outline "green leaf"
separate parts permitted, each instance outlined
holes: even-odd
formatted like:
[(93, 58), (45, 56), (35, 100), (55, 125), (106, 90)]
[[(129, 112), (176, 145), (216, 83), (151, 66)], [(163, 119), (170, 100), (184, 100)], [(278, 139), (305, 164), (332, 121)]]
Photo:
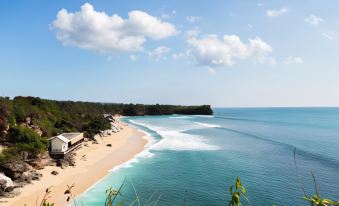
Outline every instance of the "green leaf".
[(245, 187), (241, 186), (242, 193), (245, 195), (246, 194), (246, 190)]

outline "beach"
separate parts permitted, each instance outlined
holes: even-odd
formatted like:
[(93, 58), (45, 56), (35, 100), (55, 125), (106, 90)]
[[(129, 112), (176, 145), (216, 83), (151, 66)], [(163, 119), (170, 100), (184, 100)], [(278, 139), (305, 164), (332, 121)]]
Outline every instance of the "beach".
[[(21, 194), (13, 198), (3, 199), (0, 205), (13, 206), (35, 206), (38, 201), (39, 204), (45, 192), (46, 188), (50, 188), (51, 192), (51, 196), (47, 202), (55, 203), (56, 206), (67, 205), (67, 198), (64, 194), (68, 184), (70, 187), (73, 183), (76, 186), (72, 189), (72, 193), (77, 196), (83, 192), (109, 173), (109, 170), (131, 159), (136, 155), (144, 150), (144, 148), (148, 141), (144, 138), (145, 134), (141, 133), (135, 128), (123, 123), (119, 123), (119, 126), (123, 129), (119, 132), (97, 138), (99, 144), (87, 143), (88, 146), (83, 146), (75, 152), (76, 166), (73, 167), (69, 166), (63, 169), (55, 166), (47, 166), (43, 169), (37, 171), (43, 175), (40, 181), (35, 181), (19, 189), (21, 190)], [(57, 171), (59, 175), (52, 175), (51, 171)], [(107, 146), (107, 144), (111, 144), (111, 146)]]

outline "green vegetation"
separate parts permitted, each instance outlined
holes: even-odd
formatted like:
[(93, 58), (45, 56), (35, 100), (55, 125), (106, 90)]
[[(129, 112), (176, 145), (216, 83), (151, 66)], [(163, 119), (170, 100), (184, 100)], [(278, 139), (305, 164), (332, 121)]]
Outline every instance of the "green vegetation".
[(213, 113), (209, 105), (197, 106), (153, 105), (131, 104), (97, 103), (85, 102), (61, 101), (48, 100), (35, 97), (25, 97), (19, 96), (12, 99), (5, 97), (0, 97), (0, 143), (5, 144), (9, 147), (0, 154), (0, 162), (16, 160), (20, 157), (20, 152), (24, 151), (27, 152), (29, 157), (33, 158), (42, 152), (46, 151), (48, 147), (48, 143), (47, 139), (60, 133), (75, 132), (84, 132), (86, 136), (90, 138), (104, 130), (112, 128), (109, 121), (105, 119), (103, 115), (108, 113), (114, 115), (116, 114), (128, 116), (145, 115), (159, 115), (182, 114), (199, 114), (208, 115)]
[(8, 121), (9, 115), (7, 99), (1, 99), (0, 97), (0, 139), (4, 138), (6, 135), (5, 131), (7, 130), (8, 125)]
[(19, 159), (21, 153), (23, 152), (27, 152), (27, 157), (30, 158), (34, 158), (39, 154), (47, 150), (48, 145), (48, 141), (47, 138), (41, 137), (35, 132), (31, 129), (26, 127), (20, 126), (16, 126), (18, 127), (13, 127), (9, 129), (7, 137), (7, 141), (12, 145), (4, 150), (0, 155), (0, 163), (11, 162), (11, 161)]
[(31, 129), (26, 127), (20, 126), (16, 127), (13, 127), (9, 129), (7, 138), (10, 143), (16, 144), (16, 147), (22, 151), (26, 151), (31, 153), (32, 155), (36, 155), (47, 149), (47, 145), (48, 143), (47, 138), (42, 138), (35, 132)]
[(19, 155), (20, 151), (18, 147), (11, 147), (4, 149), (0, 155), (0, 164), (2, 164), (13, 161), (19, 159)]
[(100, 131), (103, 131), (111, 128), (111, 126), (109, 122), (106, 119), (97, 117), (91, 121), (86, 125), (85, 124), (84, 131), (86, 132), (87, 136), (92, 137), (96, 134), (100, 133)]
[[(243, 186), (241, 181), (239, 177), (237, 177), (235, 184), (235, 186), (230, 186), (229, 191), (230, 191), (231, 199), (229, 202), (228, 206), (242, 206), (241, 199), (240, 199), (242, 195), (244, 197), (249, 205), (251, 205), (249, 201), (246, 196), (246, 190), (244, 186)], [(236, 189), (233, 191), (234, 187)]]
[[(233, 186), (230, 187), (231, 200), (229, 202), (228, 206), (242, 206), (243, 204), (240, 197), (244, 197), (245, 201), (247, 204), (245, 205), (251, 205), (250, 201), (247, 198), (246, 194), (246, 190), (244, 186), (242, 184), (239, 177), (237, 177), (235, 185), (235, 191), (233, 191)], [(320, 198), (317, 191), (316, 182), (313, 174), (312, 174), (315, 185), (316, 194), (311, 197), (305, 193), (305, 196), (303, 197), (307, 202), (310, 206), (338, 206), (339, 202), (328, 199)]]
[(129, 116), (152, 115), (188, 114), (196, 114), (209, 115), (213, 113), (209, 105), (196, 106), (154, 105), (128, 104), (99, 103), (64, 101), (58, 101), (42, 99), (35, 97), (24, 97), (18, 96), (11, 100), (8, 98), (0, 98), (0, 131), (4, 131), (6, 129), (6, 125), (9, 124), (11, 128), (21, 124), (29, 124), (38, 126), (41, 130), (44, 137), (50, 137), (65, 132), (69, 132), (82, 131), (92, 135), (100, 130), (106, 129), (110, 127), (104, 119), (103, 114), (108, 113)]
[[(0, 98), (1, 105), (0, 110), (0, 117), (4, 117), (0, 121), (0, 129), (8, 122), (12, 126), (25, 123), (28, 117), (31, 122), (31, 124), (39, 126), (43, 133), (43, 136), (50, 137), (59, 133), (65, 132), (84, 131), (88, 130), (90, 125), (95, 126), (94, 131), (97, 127), (96, 123), (99, 121), (103, 123), (103, 114), (108, 113), (129, 116), (154, 115), (188, 114), (194, 114), (209, 115), (213, 113), (209, 105), (196, 106), (159, 105), (125, 104), (101, 103), (63, 101), (46, 100), (34, 97), (23, 97), (19, 96), (11, 100), (7, 98)], [(107, 127), (101, 125), (102, 130)], [(1, 115), (3, 112), (7, 115)]]

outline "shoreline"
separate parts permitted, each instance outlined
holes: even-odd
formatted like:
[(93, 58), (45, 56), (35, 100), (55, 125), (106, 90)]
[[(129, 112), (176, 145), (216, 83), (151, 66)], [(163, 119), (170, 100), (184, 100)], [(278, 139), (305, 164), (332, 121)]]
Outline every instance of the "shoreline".
[[(123, 128), (120, 132), (105, 136), (98, 139), (99, 144), (93, 144), (89, 141), (87, 147), (83, 145), (80, 149), (75, 152), (76, 166), (74, 167), (69, 166), (64, 169), (56, 166), (47, 166), (41, 170), (36, 170), (43, 175), (40, 181), (32, 181), (32, 183), (20, 188), (21, 194), (12, 198), (5, 198), (0, 202), (0, 206), (4, 205), (9, 206), (35, 206), (36, 202), (40, 202), (47, 188), (50, 188), (51, 194), (51, 198), (48, 199), (48, 202), (55, 203), (56, 206), (60, 206), (67, 205), (66, 197), (68, 196), (63, 195), (68, 185), (76, 184), (72, 191), (76, 197), (85, 192), (116, 168), (133, 159), (145, 150), (145, 146), (148, 144), (149, 140), (145, 138), (146, 134), (132, 126), (119, 120), (119, 125)], [(59, 175), (52, 175), (51, 171), (57, 171)], [(107, 144), (111, 144), (112, 146), (108, 148)]]

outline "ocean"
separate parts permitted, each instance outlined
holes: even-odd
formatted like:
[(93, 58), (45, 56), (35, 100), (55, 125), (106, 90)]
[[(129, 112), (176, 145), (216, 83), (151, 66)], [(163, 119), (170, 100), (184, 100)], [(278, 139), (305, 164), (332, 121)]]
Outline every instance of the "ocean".
[[(303, 187), (309, 195), (315, 193), (311, 171), (315, 176), (320, 197), (339, 200), (339, 108), (215, 108), (213, 116), (195, 116), (185, 115), (126, 117), (122, 120), (145, 132), (150, 142), (147, 146), (146, 150), (127, 163), (112, 169), (109, 174), (78, 197), (77, 201), (87, 206), (95, 206), (104, 205), (105, 199), (105, 190), (110, 187), (118, 188), (125, 178), (127, 179), (121, 192), (126, 203), (135, 198), (134, 186), (142, 203), (152, 200), (159, 200), (158, 205), (183, 205), (184, 201), (189, 205), (227, 205), (230, 199), (229, 186), (235, 183), (238, 175), (247, 191), (247, 196), (252, 205), (307, 205), (303, 198)], [(297, 172), (295, 167), (293, 154), (296, 147)]]

